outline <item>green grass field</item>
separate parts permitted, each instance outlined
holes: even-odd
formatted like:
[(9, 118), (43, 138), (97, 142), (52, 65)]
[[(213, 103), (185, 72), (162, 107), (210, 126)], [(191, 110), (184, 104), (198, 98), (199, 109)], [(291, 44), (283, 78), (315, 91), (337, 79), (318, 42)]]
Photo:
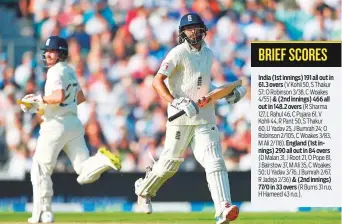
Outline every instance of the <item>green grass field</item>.
[[(215, 224), (212, 213), (155, 213), (150, 215), (135, 213), (118, 213), (59, 213), (55, 214), (55, 223), (61, 223), (76, 224), (80, 223), (95, 224), (103, 223), (120, 224), (166, 224)], [(338, 212), (309, 212), (305, 213), (241, 213), (239, 218), (231, 224), (341, 224), (341, 214)], [(15, 223), (20, 224), (25, 223), (30, 214), (28, 213), (0, 213), (0, 224), (13, 224)]]

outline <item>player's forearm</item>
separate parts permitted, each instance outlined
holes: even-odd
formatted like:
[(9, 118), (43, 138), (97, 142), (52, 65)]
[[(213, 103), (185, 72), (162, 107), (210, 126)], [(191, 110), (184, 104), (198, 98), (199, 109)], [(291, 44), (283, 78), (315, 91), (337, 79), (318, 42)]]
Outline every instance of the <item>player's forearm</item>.
[(164, 80), (158, 78), (153, 80), (153, 87), (160, 97), (161, 97), (167, 101), (167, 102), (172, 103), (172, 102), (174, 99), (174, 98), (167, 87), (164, 82)]
[(43, 102), (46, 104), (58, 104), (63, 102), (64, 100), (64, 92), (62, 91), (55, 91), (53, 92), (52, 93), (52, 94), (43, 97)]
[(77, 101), (77, 105), (78, 105), (86, 101), (85, 97), (84, 99), (78, 100)]
[(77, 105), (78, 105), (86, 101), (86, 99), (82, 90), (78, 92), (77, 95)]

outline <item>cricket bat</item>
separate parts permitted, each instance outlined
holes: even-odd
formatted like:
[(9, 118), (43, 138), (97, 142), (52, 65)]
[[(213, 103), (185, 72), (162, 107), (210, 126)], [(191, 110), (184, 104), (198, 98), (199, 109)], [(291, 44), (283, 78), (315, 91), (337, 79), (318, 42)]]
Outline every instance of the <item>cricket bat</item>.
[(33, 106), (31, 105), (33, 104), (25, 102), (19, 99), (15, 102), (17, 102), (17, 104), (21, 105), (20, 104), (24, 105), (29, 109)]
[[(238, 86), (242, 84), (242, 80), (240, 79), (236, 80), (238, 81), (231, 82), (223, 85), (217, 88), (204, 96), (207, 99), (203, 102), (199, 102), (198, 100), (197, 104), (200, 108), (204, 107), (215, 101), (223, 98), (233, 92), (234, 89)], [(170, 122), (185, 114), (185, 111), (183, 110), (173, 115), (168, 119)]]

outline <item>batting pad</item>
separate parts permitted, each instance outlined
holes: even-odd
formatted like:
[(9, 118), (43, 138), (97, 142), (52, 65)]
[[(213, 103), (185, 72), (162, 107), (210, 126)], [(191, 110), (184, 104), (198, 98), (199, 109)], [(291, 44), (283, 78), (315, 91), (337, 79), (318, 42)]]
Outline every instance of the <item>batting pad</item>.
[(221, 206), (222, 202), (227, 202), (231, 204), (230, 186), (229, 183), (228, 174), (223, 158), (222, 159), (221, 147), (219, 143), (214, 142), (208, 145), (204, 154), (205, 158), (204, 159), (204, 165), (205, 167), (207, 180), (213, 201), (217, 212), (221, 212)]
[(91, 157), (90, 157), (82, 163), (82, 167), (81, 172), (77, 179), (77, 182), (82, 185), (92, 183), (99, 179), (103, 173), (109, 169), (111, 168), (106, 164), (109, 162), (105, 161), (108, 159), (99, 153), (97, 153), (97, 154)]
[(31, 174), (31, 179), (33, 190), (33, 198), (32, 219), (30, 219), (34, 222), (38, 222), (42, 211), (51, 211), (51, 197), (53, 196), (53, 192), (52, 183), (50, 175), (44, 167), (45, 166), (40, 166), (38, 162), (35, 160), (33, 160), (31, 171), (30, 176)]
[(161, 186), (170, 178), (177, 172), (181, 164), (184, 160), (183, 158), (161, 158), (154, 165), (151, 172), (143, 180), (135, 190), (135, 193), (143, 197), (154, 197)]

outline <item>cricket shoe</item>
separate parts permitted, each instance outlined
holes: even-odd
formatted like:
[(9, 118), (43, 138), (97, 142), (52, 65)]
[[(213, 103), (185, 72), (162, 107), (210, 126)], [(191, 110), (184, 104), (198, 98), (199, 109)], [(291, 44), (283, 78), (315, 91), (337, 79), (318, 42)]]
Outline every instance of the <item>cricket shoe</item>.
[(32, 217), (28, 219), (28, 223), (53, 223), (54, 221), (54, 216), (52, 212), (50, 211), (46, 211), (42, 212), (38, 221), (34, 220)]
[(138, 200), (137, 201), (138, 205), (142, 211), (143, 212), (146, 214), (151, 214), (152, 212), (152, 207), (151, 198), (147, 197), (138, 196)]
[(231, 221), (233, 221), (238, 218), (239, 212), (239, 208), (235, 205), (231, 205), (227, 202), (224, 202), (224, 208), (223, 208), (221, 213), (215, 217), (216, 221), (216, 224), (227, 224)]
[(101, 147), (100, 149), (99, 147), (98, 153), (106, 158), (107, 158), (105, 164), (116, 170), (120, 171), (121, 167), (121, 163), (120, 158), (112, 153), (107, 149), (105, 147)]
[[(137, 203), (141, 210), (143, 212), (147, 214), (151, 214), (152, 212), (152, 208), (151, 197), (145, 197), (138, 195)], [(141, 185), (144, 179), (143, 178), (139, 178), (135, 183), (135, 192), (137, 192), (137, 190)], [(151, 167), (147, 167), (146, 169), (146, 173), (145, 178), (147, 178), (148, 174), (152, 171)]]

